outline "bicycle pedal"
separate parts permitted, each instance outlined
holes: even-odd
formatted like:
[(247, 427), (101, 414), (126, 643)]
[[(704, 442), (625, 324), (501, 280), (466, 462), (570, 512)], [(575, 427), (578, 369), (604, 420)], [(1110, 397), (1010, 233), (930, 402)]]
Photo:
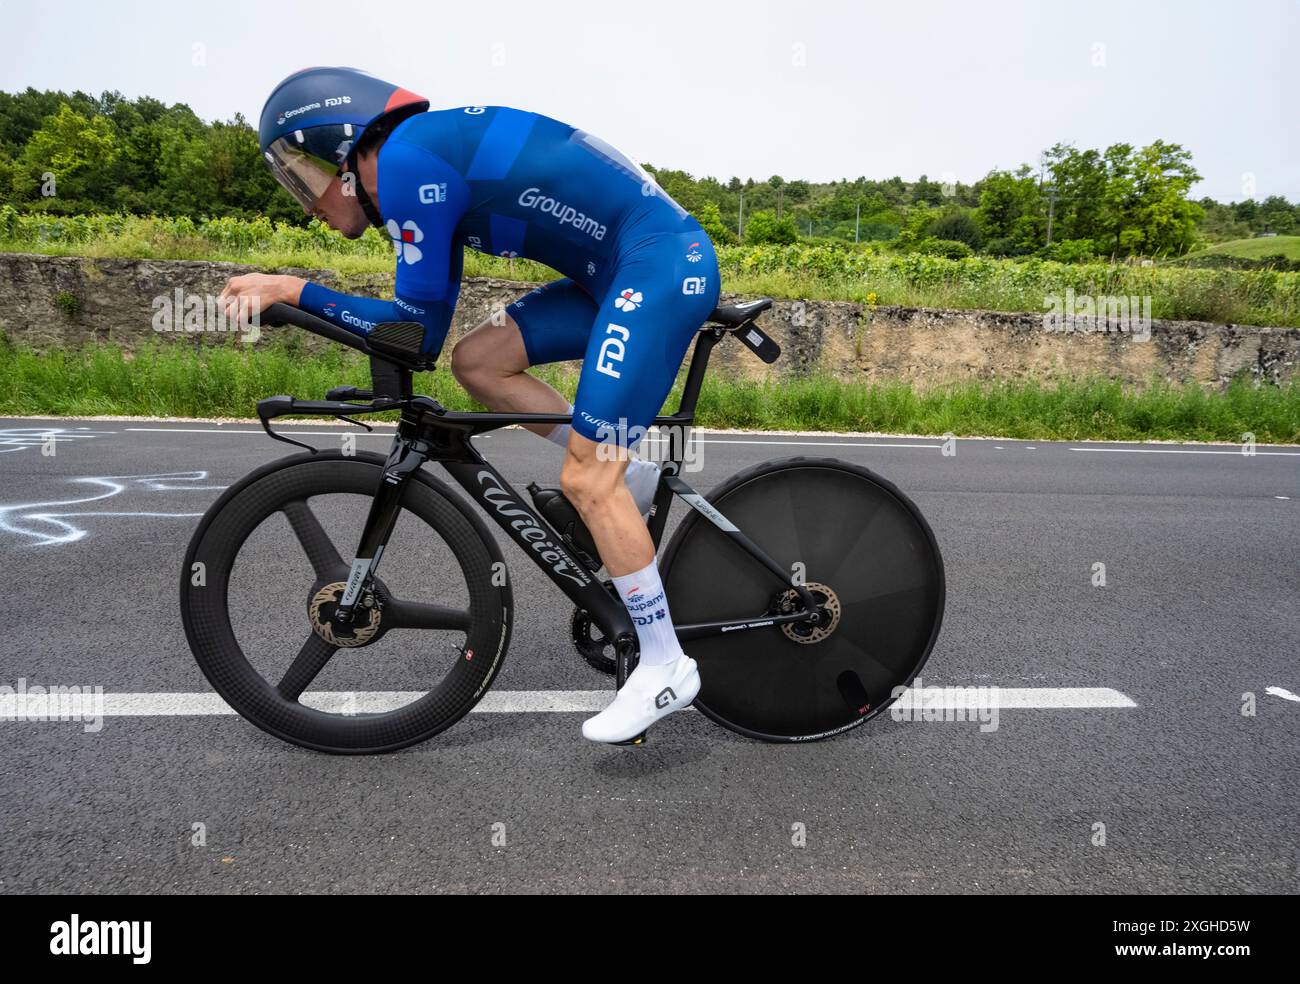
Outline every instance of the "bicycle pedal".
[(642, 732), (641, 734), (625, 741), (613, 743), (617, 746), (641, 746), (645, 744), (647, 740), (647, 732)]

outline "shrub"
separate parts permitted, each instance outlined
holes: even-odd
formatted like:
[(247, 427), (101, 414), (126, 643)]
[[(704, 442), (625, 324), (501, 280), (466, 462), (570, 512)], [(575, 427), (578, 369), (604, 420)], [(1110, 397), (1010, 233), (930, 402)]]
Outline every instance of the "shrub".
[(952, 211), (939, 216), (928, 224), (925, 231), (927, 236), (939, 240), (957, 241), (964, 243), (972, 249), (978, 249), (983, 239), (982, 233), (972, 214), (964, 211)]
[(789, 216), (778, 219), (771, 211), (757, 211), (750, 216), (744, 227), (744, 239), (747, 244), (792, 244), (798, 241), (798, 233), (793, 219)]
[(915, 251), (926, 255), (942, 257), (949, 259), (962, 259), (972, 255), (972, 250), (965, 242), (927, 237), (916, 244)]
[(1092, 260), (1097, 256), (1098, 251), (1095, 241), (1088, 239), (1060, 240), (1053, 244), (1048, 251), (1050, 258), (1059, 262), (1068, 263), (1082, 262)]

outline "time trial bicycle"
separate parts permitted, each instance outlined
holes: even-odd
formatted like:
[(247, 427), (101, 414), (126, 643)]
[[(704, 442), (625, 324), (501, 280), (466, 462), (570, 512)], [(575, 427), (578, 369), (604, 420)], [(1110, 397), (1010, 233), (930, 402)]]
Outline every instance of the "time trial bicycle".
[[(489, 690), (508, 651), (516, 608), (510, 576), (496, 540), (471, 502), (499, 526), (572, 602), (571, 638), (579, 654), (623, 684), (638, 659), (635, 626), (609, 580), (602, 578), (594, 544), (558, 489), (529, 486), (531, 505), (483, 455), (473, 438), (508, 425), (569, 422), (565, 415), (452, 411), (412, 391), (414, 374), (434, 367), (419, 354), (422, 326), (404, 322), (380, 324), (365, 338), (294, 307), (276, 304), (262, 314), (261, 324), (295, 325), (368, 355), (373, 388), (335, 387), (320, 401), (278, 395), (258, 402), (258, 416), (267, 434), (305, 450), (260, 467), (226, 490), (206, 512), (191, 539), (181, 576), (180, 607), (191, 652), (213, 687), (246, 720), (281, 739), (319, 751), (343, 754), (391, 752), (436, 736), (467, 714)], [(729, 335), (771, 364), (781, 351), (755, 321), (771, 298), (714, 310), (697, 337), (677, 412), (653, 421), (669, 438), (648, 526), (657, 551), (674, 497), (689, 507), (659, 561), (682, 648), (699, 663), (702, 687), (694, 706), (718, 724), (754, 739), (798, 743), (838, 735), (866, 722), (889, 706), (922, 668), (940, 632), (945, 596), (944, 569), (935, 537), (920, 511), (896, 486), (864, 467), (830, 457), (789, 457), (746, 468), (701, 496), (682, 478), (685, 443), (712, 348)], [(317, 449), (274, 429), (274, 420), (287, 415), (333, 417), (364, 426), (359, 416), (395, 411), (397, 428), (387, 455)], [(436, 461), (465, 493), (464, 498), (421, 466)], [(394, 674), (399, 689), (375, 690), (372, 673)], [(357, 545), (347, 560), (336, 544), (342, 539)]]

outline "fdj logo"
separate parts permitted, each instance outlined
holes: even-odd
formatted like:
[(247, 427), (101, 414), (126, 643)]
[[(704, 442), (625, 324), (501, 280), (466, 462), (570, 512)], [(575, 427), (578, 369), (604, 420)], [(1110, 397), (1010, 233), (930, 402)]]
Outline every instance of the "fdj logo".
[(699, 295), (705, 293), (707, 278), (703, 277), (688, 277), (683, 280), (682, 285), (682, 293), (685, 295)]
[(671, 701), (676, 699), (676, 693), (670, 688), (665, 688), (655, 697), (655, 707), (661, 709), (669, 704)]
[(446, 182), (423, 185), (419, 187), (418, 192), (420, 202), (426, 204), (439, 203), (446, 202), (447, 186)]
[[(598, 354), (597, 370), (614, 378), (620, 378), (620, 373), (613, 364), (622, 362), (625, 354), (625, 342), (631, 337), (628, 329), (613, 323), (609, 323), (606, 330), (607, 337), (603, 341)], [(616, 337), (620, 332), (622, 337)]]

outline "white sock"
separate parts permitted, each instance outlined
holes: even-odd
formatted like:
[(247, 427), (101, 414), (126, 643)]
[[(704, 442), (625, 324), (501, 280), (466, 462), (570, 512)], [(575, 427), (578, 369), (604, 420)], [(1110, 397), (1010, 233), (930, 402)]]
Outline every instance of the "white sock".
[(625, 474), (625, 483), (632, 494), (638, 510), (643, 516), (649, 512), (653, 503), (659, 480), (659, 465), (655, 462), (633, 457), (629, 461)]
[(633, 619), (640, 644), (640, 664), (663, 665), (672, 663), (684, 655), (676, 636), (656, 560), (635, 573), (613, 577), (613, 583)]
[[(553, 429), (545, 438), (563, 448), (567, 448), (569, 437), (572, 431), (572, 424), (558, 424)], [(567, 412), (571, 419), (575, 409), (574, 404), (569, 404)]]

